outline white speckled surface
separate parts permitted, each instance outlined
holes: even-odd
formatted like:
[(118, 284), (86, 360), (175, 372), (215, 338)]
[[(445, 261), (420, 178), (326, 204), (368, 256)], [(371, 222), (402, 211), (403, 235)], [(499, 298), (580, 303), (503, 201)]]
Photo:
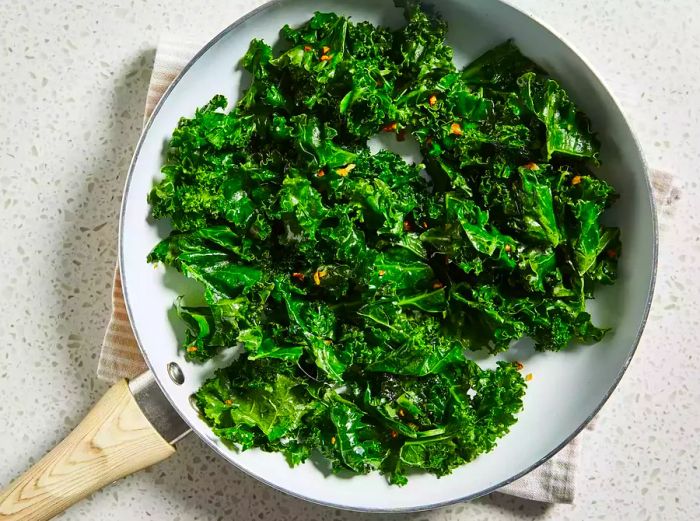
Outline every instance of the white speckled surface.
[[(0, 293), (3, 297), (0, 331), (0, 482), (5, 484), (63, 437), (106, 389), (95, 377), (96, 358), (109, 310), (109, 292), (116, 248), (117, 213), (125, 171), (140, 130), (145, 93), (158, 34), (168, 31), (199, 32), (206, 26), (212, 34), (261, 1), (215, 0), (206, 5), (179, 0), (67, 2), (0, 0)], [(643, 519), (683, 520), (700, 518), (700, 385), (697, 341), (700, 301), (700, 224), (695, 202), (700, 194), (697, 166), (700, 159), (700, 4), (693, 0), (616, 0), (559, 1), (513, 0), (515, 4), (533, 13), (567, 37), (591, 61), (623, 104), (653, 165), (675, 173), (673, 201), (661, 216), (661, 245), (656, 299), (643, 341), (623, 381), (598, 418), (595, 432), (586, 435), (578, 498), (574, 506), (548, 506), (495, 495), (464, 505), (408, 517), (416, 520), (507, 519)], [(71, 509), (62, 518), (71, 520), (148, 519), (169, 520), (220, 519), (363, 519), (370, 518), (309, 505), (261, 485), (220, 461), (193, 436), (180, 443), (178, 455), (154, 468), (121, 481)], [(582, 14), (572, 17), (573, 5)]]

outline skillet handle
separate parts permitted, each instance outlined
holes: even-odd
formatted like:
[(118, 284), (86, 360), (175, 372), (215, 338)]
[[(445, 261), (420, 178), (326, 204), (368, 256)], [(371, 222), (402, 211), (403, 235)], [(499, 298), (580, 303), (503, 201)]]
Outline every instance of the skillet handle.
[(145, 416), (134, 397), (126, 380), (122, 380), (110, 388), (76, 428), (58, 445), (31, 468), (0, 493), (0, 521), (32, 520), (39, 521), (47, 520), (62, 512), (81, 499), (115, 481), (163, 460), (175, 453), (175, 448), (162, 437)]

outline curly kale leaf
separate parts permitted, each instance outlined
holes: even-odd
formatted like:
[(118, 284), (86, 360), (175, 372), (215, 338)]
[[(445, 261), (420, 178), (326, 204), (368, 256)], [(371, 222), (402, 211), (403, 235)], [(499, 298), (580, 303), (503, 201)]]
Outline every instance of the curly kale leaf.
[(526, 108), (534, 114), (546, 127), (546, 136), (547, 159), (551, 159), (556, 154), (565, 155), (597, 161), (598, 157), (598, 142), (590, 127), (590, 122), (573, 104), (566, 93), (557, 82), (548, 77), (529, 72), (519, 78), (520, 96)]
[(228, 368), (219, 370), (195, 395), (199, 409), (218, 435), (235, 447), (245, 450), (253, 447), (285, 453), (291, 464), (303, 463), (314, 449), (327, 457), (336, 472), (365, 473), (381, 469), (392, 483), (405, 484), (407, 472), (422, 470), (441, 475), (495, 447), (495, 440), (508, 432), (522, 406), (525, 383), (513, 365), (501, 362), (496, 370), (482, 370), (463, 358), (457, 358), (445, 367), (451, 369), (424, 376), (374, 374), (361, 381), (356, 378), (347, 378), (345, 391), (341, 394), (324, 386), (318, 381), (295, 375), (294, 366), (283, 360), (253, 360), (244, 356)]

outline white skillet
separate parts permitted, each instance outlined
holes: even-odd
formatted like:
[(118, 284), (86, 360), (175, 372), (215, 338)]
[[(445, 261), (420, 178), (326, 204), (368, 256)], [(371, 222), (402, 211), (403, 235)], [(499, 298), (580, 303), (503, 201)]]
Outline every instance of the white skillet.
[[(61, 445), (0, 495), (0, 519), (48, 519), (90, 492), (122, 476), (159, 461), (175, 452), (171, 445), (190, 429), (232, 464), (265, 483), (300, 498), (339, 508), (374, 512), (422, 510), (471, 499), (493, 491), (534, 469), (567, 444), (592, 418), (614, 390), (635, 351), (648, 314), (653, 291), (657, 258), (657, 228), (647, 168), (638, 143), (619, 107), (592, 68), (556, 34), (531, 17), (500, 0), (440, 0), (435, 6), (450, 24), (448, 42), (454, 47), (457, 66), (462, 66), (496, 44), (513, 37), (519, 47), (563, 84), (580, 108), (589, 115), (602, 141), (602, 176), (614, 185), (622, 196), (605, 218), (622, 229), (623, 251), (617, 285), (602, 289), (588, 306), (598, 324), (614, 328), (612, 333), (595, 346), (574, 346), (561, 353), (536, 353), (523, 342), (504, 356), (525, 362), (527, 372), (533, 374), (519, 421), (492, 452), (440, 479), (424, 474), (412, 476), (406, 487), (392, 487), (378, 474), (348, 478), (324, 475), (311, 461), (291, 470), (281, 455), (252, 450), (240, 453), (225, 447), (198, 416), (189, 399), (221, 360), (200, 366), (184, 362), (171, 312), (174, 297), (188, 290), (179, 276), (155, 269), (145, 261), (147, 253), (168, 231), (150, 220), (146, 196), (160, 175), (164, 145), (181, 116), (189, 116), (215, 94), (223, 93), (234, 103), (246, 81), (236, 64), (254, 37), (274, 43), (283, 24), (300, 24), (317, 11), (334, 11), (361, 20), (397, 26), (402, 23), (401, 13), (390, 0), (355, 0), (341, 3), (331, 0), (274, 0), (241, 18), (213, 39), (194, 58), (160, 100), (138, 144), (126, 184), (121, 217), (119, 258), (129, 317), (151, 371), (128, 386), (118, 383)], [(479, 360), (485, 366), (495, 363), (496, 358)]]

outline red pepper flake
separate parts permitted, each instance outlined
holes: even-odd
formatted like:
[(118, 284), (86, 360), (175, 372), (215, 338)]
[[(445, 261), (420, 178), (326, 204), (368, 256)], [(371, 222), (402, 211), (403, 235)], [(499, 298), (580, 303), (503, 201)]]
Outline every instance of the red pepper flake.
[(327, 46), (323, 46), (322, 48), (323, 54), (328, 54), (331, 49)]
[(386, 271), (384, 270), (379, 270), (378, 273), (380, 277), (384, 276), (386, 273)]
[(406, 416), (405, 410), (401, 409), (399, 409), (398, 414), (402, 418)]
[(383, 131), (387, 132), (391, 132), (395, 131), (397, 127), (397, 123), (395, 122), (393, 122), (388, 124), (383, 127)]
[(312, 50), (312, 47), (308, 45), (305, 45), (303, 49), (304, 49), (304, 51), (308, 52)]
[(618, 252), (614, 249), (609, 249), (607, 252), (607, 256), (612, 259), (613, 259), (617, 258), (618, 254)]
[(334, 436), (332, 436), (330, 442), (331, 440), (331, 444), (334, 445), (336, 444), (336, 437)]
[(320, 60), (323, 62), (331, 60), (331, 56), (325, 54), (321, 56)]
[(510, 244), (506, 244), (504, 248), (504, 249), (506, 252), (510, 252), (512, 249), (512, 248)]
[(350, 163), (344, 167), (336, 170), (337, 174), (342, 177), (343, 177), (347, 176), (350, 172), (356, 168), (356, 164)]
[(193, 353), (198, 351), (198, 350), (197, 346), (192, 345), (192, 346), (187, 347), (186, 351), (189, 353)]
[(398, 438), (398, 432), (394, 431), (396, 430), (391, 430), (390, 433), (391, 438), (394, 439)]
[(531, 171), (536, 171), (540, 169), (538, 165), (535, 163), (531, 162), (524, 165), (523, 164), (523, 168), (524, 168)]
[(459, 136), (463, 135), (463, 131), (461, 125), (458, 123), (452, 123), (450, 127), (450, 132), (451, 134)]
[(530, 373), (525, 376), (525, 381), (529, 381), (528, 382), (532, 380), (533, 378), (533, 377), (532, 373)]
[(427, 222), (425, 221), (423, 221), (422, 226), (423, 224), (423, 228), (427, 229), (429, 226)]
[(233, 402), (231, 399), (226, 399), (224, 403), (228, 406), (231, 406)]
[(437, 98), (435, 95), (431, 95), (429, 99), (429, 103), (431, 106), (435, 106), (437, 102)]
[(577, 175), (573, 177), (571, 181), (571, 184), (575, 186), (581, 183), (582, 179), (580, 175)]
[(316, 175), (320, 178), (325, 176), (325, 171), (322, 169), (318, 171)]
[(412, 231), (412, 227), (411, 223), (407, 220), (405, 220), (403, 224), (403, 227), (404, 231), (408, 232)]
[(298, 272), (294, 272), (292, 275), (293, 278), (299, 281), (303, 281), (305, 279), (305, 275), (302, 273)]
[(519, 361), (515, 361), (514, 364), (516, 368), (516, 370), (521, 371), (524, 367), (524, 365)]
[(313, 279), (315, 284), (319, 286), (320, 286), (321, 282), (321, 279), (325, 277), (327, 274), (327, 272), (323, 270), (319, 271), (316, 271), (313, 275)]
[(437, 281), (433, 283), (432, 288), (435, 289), (439, 289), (444, 287), (444, 285), (441, 281)]

